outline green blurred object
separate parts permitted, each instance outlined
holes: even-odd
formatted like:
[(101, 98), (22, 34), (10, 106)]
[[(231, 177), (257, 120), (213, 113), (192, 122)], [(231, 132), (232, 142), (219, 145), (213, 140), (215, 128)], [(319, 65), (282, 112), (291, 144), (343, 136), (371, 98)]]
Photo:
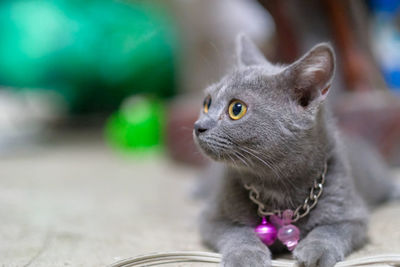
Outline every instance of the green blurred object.
[(0, 2), (0, 84), (20, 88), (38, 88), (54, 90), (62, 95), (73, 113), (83, 113), (115, 110), (124, 98), (133, 94), (144, 93), (164, 97), (173, 96), (175, 89), (175, 65), (178, 46), (174, 25), (164, 10), (148, 1), (134, 1), (128, 2), (105, 0), (88, 0), (84, 1), (70, 0), (24, 0), (6, 1)]
[(116, 149), (128, 152), (131, 151), (146, 151), (150, 148), (160, 148), (163, 143), (165, 118), (164, 117), (164, 107), (161, 101), (150, 98), (140, 97), (134, 97), (126, 100), (119, 111), (115, 112), (109, 119), (106, 125), (105, 132), (106, 138), (109, 144)]

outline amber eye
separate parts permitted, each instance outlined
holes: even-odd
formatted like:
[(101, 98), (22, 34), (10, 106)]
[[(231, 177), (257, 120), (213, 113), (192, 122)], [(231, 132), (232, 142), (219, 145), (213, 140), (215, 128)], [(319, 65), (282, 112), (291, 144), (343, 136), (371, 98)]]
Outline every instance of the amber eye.
[(228, 110), (229, 115), (231, 119), (236, 120), (240, 119), (241, 118), (246, 114), (247, 110), (247, 106), (242, 101), (238, 100), (233, 100), (230, 104)]
[(204, 113), (208, 113), (209, 107), (210, 109), (211, 102), (211, 98), (212, 97), (208, 96), (204, 99), (203, 104), (203, 109)]

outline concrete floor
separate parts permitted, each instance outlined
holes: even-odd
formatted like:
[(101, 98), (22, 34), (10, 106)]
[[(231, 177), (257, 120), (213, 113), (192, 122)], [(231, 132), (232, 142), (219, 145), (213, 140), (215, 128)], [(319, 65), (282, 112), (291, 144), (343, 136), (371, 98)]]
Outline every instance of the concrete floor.
[[(197, 230), (196, 215), (199, 210), (199, 204), (187, 197), (193, 180), (197, 174), (195, 170), (173, 164), (161, 156), (131, 159), (117, 155), (105, 147), (99, 139), (87, 137), (82, 139), (69, 139), (23, 150), (0, 158), (0, 266), (36, 266), (41, 267), (74, 266), (104, 266), (121, 259), (151, 252), (179, 250), (206, 250), (199, 242)], [(374, 212), (371, 218), (370, 234), (371, 240), (368, 245), (351, 256), (370, 255), (379, 253), (400, 252), (400, 204), (393, 203), (385, 206)]]

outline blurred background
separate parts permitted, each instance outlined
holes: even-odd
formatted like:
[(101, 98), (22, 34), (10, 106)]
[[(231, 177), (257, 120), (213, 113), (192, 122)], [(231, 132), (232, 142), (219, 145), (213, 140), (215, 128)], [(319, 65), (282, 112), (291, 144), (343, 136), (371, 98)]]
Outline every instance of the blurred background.
[[(36, 260), (39, 266), (60, 260), (75, 266), (96, 248), (97, 254), (81, 266), (114, 261), (115, 254), (129, 256), (136, 252), (148, 251), (142, 241), (153, 251), (167, 247), (169, 237), (163, 230), (153, 239), (145, 235), (145, 227), (158, 225), (150, 217), (172, 218), (167, 228), (193, 230), (196, 225), (184, 222), (187, 218), (178, 207), (188, 200), (183, 191), (191, 191), (188, 181), (199, 173), (206, 162), (195, 148), (192, 139), (192, 126), (198, 115), (203, 99), (203, 89), (235, 66), (234, 40), (239, 31), (247, 34), (263, 51), (272, 62), (291, 63), (318, 42), (329, 41), (336, 50), (338, 66), (329, 101), (341, 130), (368, 140), (379, 150), (391, 166), (400, 165), (400, 1), (392, 0), (312, 0), (308, 1), (290, 0), (150, 0), (146, 1), (80, 0), (2, 0), (0, 6), (0, 216), (3, 221), (0, 237), (8, 242), (0, 242), (0, 248), (10, 263), (19, 258), (18, 267)], [(197, 247), (196, 237), (180, 240), (182, 248)], [(43, 248), (52, 242), (60, 246), (43, 257)], [(126, 236), (133, 233), (144, 235), (139, 239)], [(159, 211), (161, 202), (170, 209)], [(80, 247), (82, 252), (72, 252), (71, 247)], [(64, 257), (59, 257), (59, 251), (64, 251)], [(111, 245), (115, 250), (108, 254)]]
[(202, 89), (216, 81), (234, 66), (235, 59), (233, 43), (238, 32), (244, 32), (260, 46), (272, 62), (291, 63), (313, 45), (322, 41), (329, 41), (335, 46), (339, 65), (330, 100), (340, 124), (345, 130), (364, 136), (376, 145), (392, 165), (400, 163), (398, 140), (400, 136), (399, 112), (400, 70), (400, 30), (399, 2), (394, 0), (344, 1), (271, 1), (239, 0), (201, 1), (197, 0), (137, 1), (108, 1), (104, 0), (68, 1), (64, 0), (48, 1), (31, 0), (27, 1), (2, 1), (0, 5), (0, 152), (5, 155), (28, 145), (46, 143), (48, 139), (65, 132), (76, 133), (86, 129), (103, 136), (103, 141), (117, 152), (140, 153), (158, 148), (176, 160), (197, 165), (201, 160), (192, 143), (191, 128), (202, 102)]

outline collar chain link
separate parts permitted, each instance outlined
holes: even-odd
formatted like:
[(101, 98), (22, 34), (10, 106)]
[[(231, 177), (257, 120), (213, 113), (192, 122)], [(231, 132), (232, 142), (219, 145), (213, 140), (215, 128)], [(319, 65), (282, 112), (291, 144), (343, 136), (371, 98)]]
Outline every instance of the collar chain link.
[[(317, 204), (319, 199), (322, 194), (324, 188), (325, 178), (327, 170), (327, 162), (325, 162), (324, 169), (320, 177), (314, 180), (314, 185), (310, 188), (310, 192), (308, 196), (305, 200), (303, 204), (297, 207), (294, 212), (292, 222), (295, 222), (309, 214), (309, 213)], [(250, 200), (258, 206), (257, 212), (260, 217), (275, 215), (281, 215), (283, 211), (279, 210), (267, 211), (264, 204), (260, 200), (260, 193), (253, 185), (249, 184), (245, 184), (244, 186), (249, 192), (249, 196)]]

